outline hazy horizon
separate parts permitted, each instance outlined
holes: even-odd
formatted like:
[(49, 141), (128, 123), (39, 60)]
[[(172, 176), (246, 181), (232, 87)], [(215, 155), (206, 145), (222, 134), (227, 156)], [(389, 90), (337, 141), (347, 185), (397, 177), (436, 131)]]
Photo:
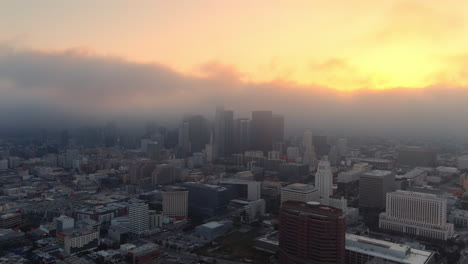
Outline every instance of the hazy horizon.
[[(271, 110), (286, 117), (286, 127), (291, 130), (309, 128), (320, 130), (337, 130), (352, 133), (463, 136), (468, 132), (468, 117), (463, 111), (468, 94), (465, 61), (468, 44), (464, 3), (441, 4), (437, 1), (401, 1), (389, 0), (378, 4), (367, 0), (358, 5), (320, 1), (299, 1), (295, 3), (246, 2), (218, 3), (202, 0), (185, 4), (169, 1), (154, 2), (100, 1), (95, 8), (92, 2), (69, 3), (47, 0), (39, 7), (18, 2), (9, 2), (0, 12), (5, 21), (0, 27), (0, 120), (4, 127), (76, 126), (102, 122), (107, 120), (154, 121), (175, 125), (185, 113), (202, 114), (212, 118), (216, 104), (235, 110), (238, 117), (250, 117), (250, 112), (256, 110)], [(109, 12), (96, 12), (97, 7), (108, 8)]]

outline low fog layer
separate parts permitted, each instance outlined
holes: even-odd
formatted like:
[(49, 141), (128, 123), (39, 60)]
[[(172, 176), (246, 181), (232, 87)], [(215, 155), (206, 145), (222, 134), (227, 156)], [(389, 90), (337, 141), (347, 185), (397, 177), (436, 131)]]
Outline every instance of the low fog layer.
[(437, 135), (465, 135), (468, 131), (468, 115), (466, 109), (468, 94), (466, 87), (446, 87), (442, 85), (417, 89), (398, 88), (382, 91), (362, 90), (346, 93), (315, 86), (300, 86), (280, 81), (265, 83), (251, 83), (241, 81), (236, 70), (217, 63), (209, 63), (200, 67), (205, 77), (196, 77), (184, 75), (158, 64), (141, 64), (114, 57), (100, 56), (78, 50), (58, 52), (45, 52), (30, 50), (17, 50), (4, 46), (0, 50), (0, 122), (4, 128), (17, 127), (84, 125), (88, 122), (125, 119), (144, 120), (152, 119), (175, 123), (186, 113), (198, 113), (212, 117), (216, 104), (236, 110), (236, 117), (250, 117), (250, 111), (268, 109), (286, 116), (287, 127), (291, 130), (310, 127), (314, 129), (327, 130), (335, 129), (352, 133), (385, 133)]

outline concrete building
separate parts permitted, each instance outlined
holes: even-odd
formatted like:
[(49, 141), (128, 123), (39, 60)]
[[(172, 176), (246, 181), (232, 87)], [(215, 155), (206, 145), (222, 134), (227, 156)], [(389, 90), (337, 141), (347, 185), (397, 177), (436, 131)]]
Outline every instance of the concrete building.
[(324, 206), (317, 202), (308, 202), (286, 201), (281, 208), (279, 218), (279, 264), (288, 264), (293, 263), (298, 264), (317, 263), (330, 264), (334, 263), (339, 264), (343, 264), (345, 259), (345, 242), (346, 220), (342, 214), (341, 210), (332, 207)]
[(436, 167), (436, 152), (435, 150), (418, 147), (401, 147), (397, 149), (398, 153), (398, 163), (400, 166), (421, 167)]
[(319, 190), (312, 185), (297, 183), (295, 183), (281, 188), (281, 204), (282, 204), (286, 201), (299, 201), (304, 202), (315, 201), (319, 201), (320, 197)]
[(360, 177), (359, 190), (359, 208), (375, 209), (380, 210), (385, 208), (386, 204), (386, 194), (395, 190), (395, 178), (394, 174), (390, 171), (377, 170), (373, 170), (368, 172), (363, 173)]
[(272, 139), (273, 143), (278, 142), (282, 142), (284, 139), (284, 116), (276, 114), (275, 113), (272, 117)]
[(346, 236), (346, 255), (345, 264), (365, 264), (374, 259), (382, 260), (382, 262), (377, 262), (380, 263), (411, 264), (430, 264), (435, 263), (435, 253), (430, 251), (421, 250), (412, 248), (406, 245), (394, 243), (347, 233)]
[(161, 147), (159, 143), (159, 142), (154, 141), (147, 143), (147, 150), (146, 152), (149, 159), (154, 160), (158, 160), (160, 156)]
[(261, 193), (261, 182), (251, 180), (231, 179), (223, 179), (219, 181), (219, 185), (226, 186), (230, 186), (235, 198), (238, 199), (244, 199), (250, 201), (255, 201), (260, 199)]
[(61, 216), (57, 218), (55, 222), (56, 224), (56, 228), (57, 232), (61, 232), (72, 229), (75, 227), (75, 219), (71, 217), (63, 215), (61, 215)]
[(403, 191), (395, 191), (387, 194), (387, 201), (386, 212), (380, 214), (379, 221), (379, 228), (417, 236), (440, 240), (448, 240), (453, 234), (454, 229), (453, 224), (447, 223), (447, 199), (431, 194)]
[(189, 191), (185, 188), (181, 187), (169, 186), (163, 189), (162, 194), (162, 206), (163, 214), (170, 217), (177, 219), (183, 219), (187, 218), (188, 214), (188, 203)]
[(328, 200), (331, 195), (333, 195), (333, 175), (331, 170), (330, 163), (326, 160), (321, 160), (318, 165), (318, 167), (317, 171), (315, 175), (315, 186), (318, 190), (320, 196), (325, 203), (326, 204), (328, 204)]
[(149, 229), (153, 229), (162, 227), (163, 223), (163, 215), (154, 210), (150, 210), (149, 213)]
[(25, 233), (23, 232), (16, 232), (10, 229), (0, 229), (0, 248), (4, 249), (8, 247), (23, 245), (25, 241)]
[(206, 216), (211, 216), (215, 215), (218, 211), (226, 208), (227, 207), (232, 196), (231, 190), (223, 186), (206, 184), (191, 182), (186, 182), (180, 185), (185, 188), (189, 191), (188, 197), (189, 213), (200, 214)]
[(234, 138), (233, 134), (234, 124), (233, 115), (234, 117), (234, 111), (230, 110), (226, 110), (221, 107), (217, 107), (216, 111), (214, 129), (214, 138), (213, 143), (214, 141), (215, 158), (220, 157), (226, 157), (233, 153), (233, 147)]
[(452, 222), (455, 226), (464, 227), (468, 227), (468, 212), (467, 210), (463, 210), (457, 209), (451, 211), (448, 219), (451, 224)]
[(148, 204), (141, 202), (135, 201), (129, 205), (129, 227), (132, 232), (133, 233), (138, 235), (142, 234), (148, 230), (149, 228), (149, 209)]
[(212, 239), (224, 234), (228, 232), (232, 227), (232, 221), (228, 220), (224, 221), (213, 221), (196, 227), (195, 232), (196, 235), (202, 237)]
[(428, 176), (428, 171), (421, 168), (415, 168), (413, 169), (401, 176), (403, 178), (407, 180), (408, 186), (419, 186), (424, 185), (426, 177)]
[(255, 241), (255, 248), (262, 251), (272, 254), (276, 254), (278, 250), (279, 246), (279, 234), (276, 230), (275, 232), (273, 232), (258, 238)]
[(136, 246), (129, 249), (128, 252), (129, 259), (130, 259), (132, 264), (137, 264), (152, 263), (153, 261), (157, 259), (160, 253), (158, 245), (152, 243), (148, 243), (137, 247)]
[(7, 229), (15, 227), (18, 227), (22, 222), (22, 215), (19, 213), (8, 213), (0, 215), (0, 229)]
[(251, 148), (251, 120), (249, 119), (244, 118), (242, 119), (236, 119), (234, 125), (234, 141), (235, 143), (234, 148), (235, 152), (239, 153), (243, 153)]
[(466, 192), (468, 189), (468, 174), (465, 173), (460, 175), (460, 179), (459, 183)]
[(279, 178), (281, 181), (294, 182), (298, 182), (303, 180), (306, 179), (309, 174), (309, 165), (305, 164), (297, 163), (285, 163), (279, 165)]
[(231, 205), (238, 206), (242, 206), (244, 210), (243, 209), (242, 217), (242, 221), (249, 224), (253, 222), (258, 220), (259, 218), (265, 214), (266, 206), (265, 200), (261, 199), (254, 201), (250, 201), (234, 199), (235, 200), (231, 200)]
[(0, 171), (4, 171), (8, 170), (8, 160), (6, 159), (1, 159), (0, 162)]
[(357, 162), (370, 164), (374, 170), (392, 170), (394, 167), (394, 161), (388, 159), (374, 158), (355, 158), (351, 161)]
[(297, 147), (288, 147), (286, 151), (286, 153), (288, 160), (296, 162), (302, 162), (302, 159), (299, 148)]
[(252, 134), (252, 146), (254, 150), (259, 150), (265, 153), (272, 149), (273, 141), (273, 116), (272, 111), (253, 111), (252, 114), (251, 128)]
[(462, 155), (457, 158), (457, 168), (461, 170), (463, 170), (468, 169), (468, 155)]
[(345, 138), (341, 138), (337, 140), (337, 144), (338, 154), (339, 157), (346, 157), (347, 153), (347, 139)]
[(69, 254), (73, 255), (80, 252), (96, 248), (99, 246), (99, 228), (89, 227), (78, 229), (74, 229), (63, 232), (64, 238), (64, 250)]

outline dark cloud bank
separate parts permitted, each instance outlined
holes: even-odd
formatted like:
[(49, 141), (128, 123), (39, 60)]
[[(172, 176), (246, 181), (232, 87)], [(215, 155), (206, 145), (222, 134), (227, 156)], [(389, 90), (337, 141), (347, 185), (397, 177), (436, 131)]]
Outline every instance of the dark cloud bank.
[(207, 77), (201, 78), (180, 74), (163, 65), (134, 63), (119, 58), (100, 56), (77, 50), (58, 52), (44, 52), (29, 50), (16, 50), (3, 46), (0, 50), (0, 121), (4, 128), (19, 126), (27, 127), (42, 126), (80, 125), (89, 122), (124, 118), (136, 120), (156, 120), (177, 122), (183, 114), (190, 113), (213, 114), (215, 106), (223, 104), (235, 110), (239, 117), (248, 117), (251, 110), (270, 109), (286, 116), (287, 126), (293, 129), (309, 127), (316, 130), (340, 130), (349, 133), (385, 133), (437, 135), (465, 135), (468, 131), (468, 89), (438, 86), (412, 90), (400, 88), (383, 91), (362, 90), (349, 93), (342, 93), (320, 87), (304, 87), (280, 81), (265, 83), (249, 83), (240, 81), (235, 70), (215, 63), (205, 65), (201, 68)]

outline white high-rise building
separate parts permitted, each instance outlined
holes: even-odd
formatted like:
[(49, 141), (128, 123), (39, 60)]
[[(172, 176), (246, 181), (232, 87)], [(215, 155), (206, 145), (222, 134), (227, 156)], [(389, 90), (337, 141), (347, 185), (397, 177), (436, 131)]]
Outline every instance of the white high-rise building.
[(168, 186), (163, 189), (162, 194), (162, 206), (163, 214), (166, 216), (178, 219), (183, 219), (187, 218), (188, 214), (188, 191), (186, 188), (173, 186)]
[(295, 183), (281, 188), (281, 204), (285, 201), (290, 201), (288, 200), (297, 201), (307, 202), (312, 201), (320, 201), (320, 197), (318, 189), (313, 186), (308, 184)]
[(331, 170), (330, 163), (326, 160), (321, 160), (318, 165), (318, 167), (317, 171), (315, 175), (315, 187), (318, 189), (320, 197), (322, 197), (322, 201), (326, 204), (328, 204), (328, 200), (331, 195), (333, 195), (333, 176)]
[(454, 225), (447, 222), (447, 199), (438, 197), (437, 195), (423, 193), (404, 191), (399, 191), (387, 193), (386, 206), (386, 212), (380, 214), (379, 228), (408, 234), (418, 236), (441, 240), (447, 240), (453, 235)]
[(132, 232), (139, 235), (143, 233), (149, 229), (149, 209), (148, 204), (139, 201), (135, 201), (129, 205), (129, 227)]

